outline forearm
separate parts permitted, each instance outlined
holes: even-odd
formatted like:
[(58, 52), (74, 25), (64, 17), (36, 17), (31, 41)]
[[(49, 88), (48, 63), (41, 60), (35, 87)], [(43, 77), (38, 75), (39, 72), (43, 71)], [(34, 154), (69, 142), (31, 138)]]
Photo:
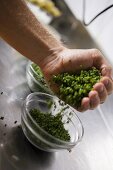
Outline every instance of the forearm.
[(28, 8), (24, 1), (25, 0), (0, 0), (0, 36), (5, 40), (12, 46), (21, 53), (25, 56), (32, 60), (41, 66), (43, 59), (51, 55), (51, 50), (54, 49), (61, 49), (62, 47), (61, 43), (54, 38), (41, 24), (41, 23), (37, 21), (37, 20), (30, 10)]

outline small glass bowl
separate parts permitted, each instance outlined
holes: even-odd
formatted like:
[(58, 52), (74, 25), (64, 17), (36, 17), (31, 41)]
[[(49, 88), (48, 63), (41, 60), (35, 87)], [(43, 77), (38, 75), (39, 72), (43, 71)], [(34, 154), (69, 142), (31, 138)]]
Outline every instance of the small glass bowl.
[[(23, 131), (28, 140), (35, 146), (40, 149), (45, 151), (52, 152), (60, 150), (66, 150), (64, 149), (71, 151), (72, 148), (79, 142), (80, 142), (83, 136), (84, 130), (82, 124), (80, 120), (76, 114), (74, 109), (72, 109), (69, 105), (65, 105), (63, 101), (59, 100), (56, 96), (54, 96), (44, 93), (38, 92), (34, 92), (36, 93), (32, 93), (29, 95), (28, 96), (24, 102), (22, 111), (21, 122)], [(70, 120), (69, 122), (64, 124), (65, 129), (69, 131), (68, 132), (70, 136), (70, 140), (69, 142), (61, 140), (53, 136), (40, 127), (33, 118), (30, 114), (30, 110), (34, 108), (39, 110), (40, 111), (45, 113), (49, 112), (53, 115), (55, 115), (61, 111), (62, 109), (63, 111), (63, 117), (62, 122), (67, 121), (68, 117)], [(48, 101), (53, 103), (52, 104), (51, 106), (48, 105)], [(71, 118), (70, 115), (70, 111), (71, 113)]]
[(39, 72), (40, 68), (37, 64), (37, 68), (39, 68), (36, 73), (35, 69), (34, 71), (33, 65), (34, 63), (30, 61), (29, 60), (26, 68), (26, 74), (27, 80), (29, 87), (30, 88), (32, 92), (42, 92), (50, 94), (54, 94), (53, 93), (49, 88), (46, 83), (45, 79), (41, 76), (43, 76), (43, 74), (40, 70)]

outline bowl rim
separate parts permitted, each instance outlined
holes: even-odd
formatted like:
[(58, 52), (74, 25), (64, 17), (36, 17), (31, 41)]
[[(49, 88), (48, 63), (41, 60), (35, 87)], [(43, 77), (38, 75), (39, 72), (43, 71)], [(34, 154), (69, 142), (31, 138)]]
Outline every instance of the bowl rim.
[[(26, 106), (26, 103), (31, 100), (28, 99), (32, 96), (39, 95), (44, 95), (49, 97), (53, 99), (54, 101), (54, 99), (59, 100), (59, 98), (55, 96), (45, 93), (39, 92), (35, 92), (30, 94), (26, 97), (26, 98), (23, 104), (24, 104), (24, 108), (27, 114), (31, 120), (39, 130), (48, 136), (52, 139), (56, 140), (55, 141), (60, 143), (60, 147), (62, 143), (62, 145), (74, 146), (79, 142), (81, 141), (84, 134), (84, 129), (81, 121), (77, 114), (76, 114), (74, 109), (69, 105), (68, 105), (71, 110), (74, 114), (75, 117), (79, 123), (81, 127), (81, 134), (77, 141), (76, 142), (74, 138), (74, 142), (70, 142), (64, 141), (53, 136), (46, 131), (38, 125), (34, 119), (33, 119), (28, 110)], [(74, 124), (72, 125), (76, 124), (72, 121), (70, 121)], [(37, 138), (37, 133), (35, 133), (36, 135)], [(49, 142), (53, 144), (53, 143), (49, 141)]]
[[(32, 64), (34, 63), (34, 64), (37, 64), (35, 63), (30, 60), (28, 61), (28, 64), (27, 64), (26, 74), (29, 74), (31, 78), (33, 79), (33, 80), (37, 85), (41, 87), (43, 86), (43, 89), (44, 89), (45, 93), (50, 93), (53, 94), (53, 92), (49, 89), (49, 86), (46, 84), (46, 80), (44, 84), (42, 82), (39, 81), (33, 76), (33, 73), (37, 76), (39, 76), (39, 74), (37, 74), (37, 72), (33, 69)], [(38, 65), (37, 66), (40, 68)], [(32, 72), (30, 70), (32, 70)], [(46, 87), (45, 85), (47, 85)], [(32, 73), (32, 72), (34, 72)]]
[[(35, 75), (39, 76), (39, 74), (37, 74), (37, 73), (32, 66), (32, 64), (37, 64), (35, 63), (30, 60), (28, 62), (28, 66), (30, 67), (33, 72), (34, 74), (35, 72)], [(38, 65), (37, 66), (40, 68)]]

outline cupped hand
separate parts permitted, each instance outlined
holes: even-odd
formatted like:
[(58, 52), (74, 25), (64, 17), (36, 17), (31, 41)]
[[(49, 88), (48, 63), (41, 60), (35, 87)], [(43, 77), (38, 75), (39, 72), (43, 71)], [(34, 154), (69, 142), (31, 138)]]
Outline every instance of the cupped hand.
[[(88, 96), (83, 98), (81, 102), (81, 106), (80, 108), (76, 108), (76, 105), (75, 108), (79, 111), (85, 111), (89, 109), (93, 109), (97, 107), (99, 104), (104, 103), (108, 95), (112, 93), (113, 89), (113, 81), (111, 76), (112, 72), (112, 69), (110, 65), (105, 59), (99, 50), (95, 49), (82, 50), (76, 49), (69, 49), (65, 48), (61, 50), (57, 50), (50, 55), (52, 56), (47, 57), (43, 63), (41, 67), (45, 77), (48, 83), (52, 80), (53, 75), (55, 75), (66, 72), (71, 72), (75, 73), (80, 71), (81, 69), (81, 64), (83, 70), (90, 68), (94, 66), (95, 67), (101, 71), (102, 77), (99, 82), (95, 84), (92, 91), (90, 91)], [(54, 92), (54, 93), (58, 94), (59, 88), (53, 82), (52, 84), (51, 82), (50, 87)]]

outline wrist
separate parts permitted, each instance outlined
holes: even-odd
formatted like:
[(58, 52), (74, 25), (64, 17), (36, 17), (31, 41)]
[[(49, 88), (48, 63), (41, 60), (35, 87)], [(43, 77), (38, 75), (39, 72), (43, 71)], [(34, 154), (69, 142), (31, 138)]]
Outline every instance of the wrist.
[(46, 57), (41, 58), (41, 59), (38, 63), (38, 64), (42, 70), (43, 70), (45, 66), (48, 67), (46, 66), (53, 62), (56, 58), (60, 57), (60, 53), (64, 50), (67, 49), (62, 45), (59, 46), (54, 48), (53, 48), (49, 50), (49, 56), (48, 54), (44, 56)]

